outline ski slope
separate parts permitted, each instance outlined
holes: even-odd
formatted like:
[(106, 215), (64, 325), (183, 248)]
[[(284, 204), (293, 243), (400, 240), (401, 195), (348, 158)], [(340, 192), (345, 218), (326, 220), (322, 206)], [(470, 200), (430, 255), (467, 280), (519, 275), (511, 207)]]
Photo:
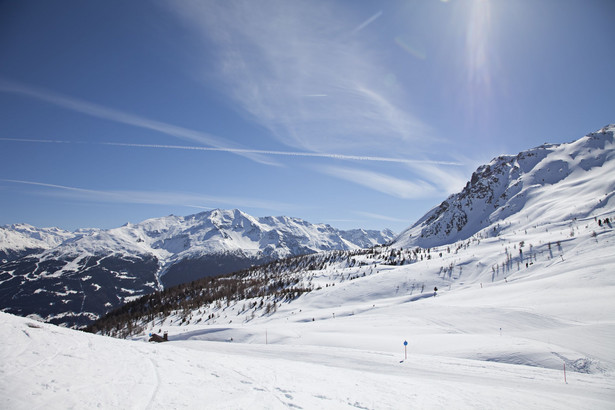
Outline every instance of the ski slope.
[[(145, 330), (128, 341), (83, 333), (0, 313), (3, 331), (0, 347), (0, 407), (13, 409), (36, 408), (330, 408), (457, 408), (610, 409), (615, 401), (615, 243), (613, 226), (596, 222), (612, 212), (581, 219), (504, 230), (498, 235), (489, 237), (486, 230), (465, 241), (430, 250), (430, 257), (400, 266), (382, 265), (364, 255), (364, 264), (304, 272), (305, 279), (320, 284), (320, 288), (279, 306), (274, 314), (242, 307), (250, 301), (204, 307), (189, 314), (190, 320), (182, 322), (185, 312), (178, 312), (165, 320), (143, 323)], [(170, 342), (161, 344), (147, 343), (148, 334), (168, 331)], [(408, 342), (406, 359), (403, 342)]]
[(490, 163), (478, 167), (464, 188), (451, 196), (428, 212), (413, 225), (400, 234), (395, 241), (396, 246), (416, 246), (427, 247), (438, 246), (469, 238), (490, 225), (504, 227), (510, 223), (517, 228), (598, 215), (615, 206), (615, 125), (608, 125), (573, 142), (560, 144), (546, 144), (521, 152), (515, 156), (503, 155), (493, 159)]

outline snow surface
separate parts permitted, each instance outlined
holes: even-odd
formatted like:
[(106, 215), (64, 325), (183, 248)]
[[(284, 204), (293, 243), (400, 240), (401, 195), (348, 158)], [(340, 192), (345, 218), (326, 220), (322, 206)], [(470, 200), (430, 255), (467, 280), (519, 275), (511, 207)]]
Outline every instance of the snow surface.
[[(494, 226), (514, 215), (517, 222), (514, 229), (557, 221), (600, 215), (615, 205), (615, 126), (611, 125), (570, 143), (560, 144), (547, 144), (522, 152), (515, 156), (501, 156), (478, 168), (462, 192), (452, 195), (405, 231), (395, 241), (396, 246), (407, 247), (414, 246), (431, 247), (466, 239), (488, 226)], [(506, 229), (506, 223), (496, 229)]]
[(52, 248), (59, 245), (67, 239), (74, 237), (74, 234), (57, 228), (37, 228), (27, 224), (15, 224), (1, 227), (0, 228), (0, 253), (15, 254), (31, 250), (44, 250)]
[(37, 257), (41, 260), (64, 260), (112, 254), (120, 256), (153, 255), (159, 260), (161, 266), (159, 275), (163, 275), (171, 264), (183, 259), (197, 258), (204, 255), (232, 252), (246, 256), (279, 258), (334, 249), (357, 249), (390, 242), (396, 235), (389, 230), (378, 231), (358, 229), (342, 231), (325, 224), (312, 224), (301, 219), (283, 216), (279, 217), (254, 217), (236, 209), (232, 210), (217, 209), (183, 217), (171, 215), (166, 217), (148, 219), (137, 224), (128, 223), (121, 227), (107, 230), (95, 229), (83, 229), (73, 233), (54, 228), (37, 228), (27, 225), (15, 225), (0, 227), (0, 251), (13, 252), (34, 249), (44, 250)]
[[(275, 313), (252, 312), (241, 305), (250, 301), (206, 307), (190, 313), (188, 324), (180, 320), (186, 313), (178, 312), (163, 322), (146, 322), (144, 332), (127, 341), (83, 333), (1, 313), (2, 339), (0, 346), (0, 407), (13, 409), (38, 408), (368, 408), (525, 408), (548, 409), (579, 408), (610, 409), (615, 401), (615, 253), (615, 233), (613, 227), (588, 218), (529, 227), (486, 238), (477, 235), (469, 240), (430, 250), (429, 257), (400, 267), (379, 264), (365, 255), (356, 257), (366, 264), (303, 272), (305, 278), (323, 286), (279, 307)], [(148, 333), (169, 332), (170, 343), (147, 343)], [(402, 342), (408, 341), (406, 360)], [(440, 288), (434, 298), (432, 288)], [(214, 313), (212, 321), (203, 319)]]

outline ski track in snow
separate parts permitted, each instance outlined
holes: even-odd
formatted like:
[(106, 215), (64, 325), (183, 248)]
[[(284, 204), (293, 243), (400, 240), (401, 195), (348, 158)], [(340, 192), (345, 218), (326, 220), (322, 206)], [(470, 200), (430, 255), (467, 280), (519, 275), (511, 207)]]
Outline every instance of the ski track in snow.
[(145, 408), (147, 409), (151, 409), (155, 407), (155, 401), (156, 395), (160, 387), (160, 377), (157, 363), (151, 358), (149, 358), (150, 363), (153, 370), (153, 373), (155, 377), (155, 382), (152, 389), (152, 393), (147, 405)]

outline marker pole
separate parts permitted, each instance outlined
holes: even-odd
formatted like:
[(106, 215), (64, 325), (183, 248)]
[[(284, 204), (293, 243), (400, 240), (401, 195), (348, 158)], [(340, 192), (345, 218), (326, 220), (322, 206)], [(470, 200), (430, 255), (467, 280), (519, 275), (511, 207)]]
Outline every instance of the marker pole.
[(563, 365), (564, 375), (564, 379), (566, 384), (567, 384), (566, 375), (566, 370), (565, 361)]

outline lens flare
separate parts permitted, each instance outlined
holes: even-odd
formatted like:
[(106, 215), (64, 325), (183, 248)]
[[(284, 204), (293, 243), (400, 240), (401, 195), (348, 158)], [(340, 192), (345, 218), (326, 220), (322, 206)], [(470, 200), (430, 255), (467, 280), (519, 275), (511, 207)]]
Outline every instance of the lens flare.
[(426, 53), (422, 48), (417, 45), (413, 45), (413, 43), (398, 36), (394, 40), (397, 45), (410, 54), (416, 58), (422, 60), (426, 60)]
[(464, 104), (469, 111), (468, 119), (474, 123), (483, 123), (489, 116), (489, 98), (491, 94), (492, 78), (493, 47), (491, 35), (491, 3), (487, 0), (473, 0), (470, 6), (465, 39), (465, 78), (467, 89), (464, 100)]
[(484, 84), (488, 85), (491, 82), (489, 68), (489, 40), (491, 20), (491, 15), (490, 4), (488, 0), (473, 0), (466, 37), (466, 54), (468, 81), (473, 84)]

